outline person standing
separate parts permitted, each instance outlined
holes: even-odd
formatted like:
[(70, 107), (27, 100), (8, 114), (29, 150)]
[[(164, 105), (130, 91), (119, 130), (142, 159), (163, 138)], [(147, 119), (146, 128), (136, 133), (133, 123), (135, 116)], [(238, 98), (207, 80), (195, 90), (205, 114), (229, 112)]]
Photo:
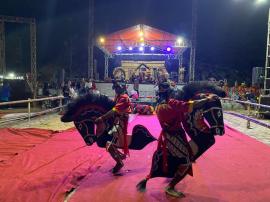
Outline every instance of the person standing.
[(4, 80), (3, 85), (1, 91), (1, 102), (8, 102), (10, 99), (10, 86), (7, 80)]
[[(114, 126), (111, 132), (114, 138), (106, 143), (106, 150), (110, 153), (111, 157), (115, 160), (116, 164), (112, 169), (112, 173), (116, 175), (124, 165), (123, 161), (129, 153), (128, 146), (127, 133), (128, 119), (131, 112), (131, 103), (126, 89), (126, 85), (125, 81), (114, 81), (113, 86), (115, 93), (115, 100), (116, 104), (114, 108), (94, 121), (97, 123), (97, 132), (99, 129), (99, 123), (105, 122), (107, 118), (108, 119), (113, 117), (114, 121)], [(123, 148), (123, 154), (117, 148), (117, 147)]]
[(173, 92), (173, 90), (168, 82), (164, 81), (158, 85), (160, 86), (158, 92), (160, 100), (156, 109), (156, 113), (162, 129), (158, 141), (158, 145), (157, 149), (153, 155), (152, 161), (152, 165), (150, 173), (146, 178), (140, 181), (137, 185), (137, 190), (141, 192), (145, 191), (147, 182), (150, 178), (160, 177), (173, 178), (170, 182), (165, 188), (165, 192), (169, 195), (175, 197), (184, 197), (183, 193), (176, 190), (175, 187), (187, 174), (193, 176), (192, 166), (193, 156), (192, 149), (188, 143), (186, 135), (181, 123), (185, 120), (185, 116), (189, 113), (196, 107), (200, 107), (211, 99), (211, 97), (199, 100), (186, 102), (170, 98)]

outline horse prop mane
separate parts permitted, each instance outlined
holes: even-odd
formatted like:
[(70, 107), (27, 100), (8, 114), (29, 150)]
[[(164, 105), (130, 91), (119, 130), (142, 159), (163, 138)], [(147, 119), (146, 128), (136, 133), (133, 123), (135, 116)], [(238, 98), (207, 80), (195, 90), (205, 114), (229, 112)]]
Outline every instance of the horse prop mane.
[[(88, 94), (79, 98), (69, 105), (68, 105), (67, 109), (61, 119), (62, 122), (74, 122), (75, 126), (84, 140), (86, 144), (90, 146), (96, 142), (99, 147), (105, 147), (107, 141), (112, 141), (113, 135), (110, 134), (114, 126), (114, 118), (112, 117), (105, 120), (102, 124), (102, 130), (98, 136), (95, 130), (95, 125), (94, 121), (99, 117), (103, 115), (109, 111), (115, 106), (115, 102), (105, 95), (99, 94)], [(139, 150), (143, 149), (149, 143), (156, 140), (144, 126), (140, 125), (135, 125), (132, 131), (131, 140), (128, 148), (130, 149)]]

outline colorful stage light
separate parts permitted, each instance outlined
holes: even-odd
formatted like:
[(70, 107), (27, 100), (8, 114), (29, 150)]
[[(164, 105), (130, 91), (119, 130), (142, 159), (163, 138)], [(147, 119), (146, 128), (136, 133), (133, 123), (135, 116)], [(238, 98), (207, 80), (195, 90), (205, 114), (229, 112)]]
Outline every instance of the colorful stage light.
[(140, 38), (141, 37), (145, 36), (144, 35), (144, 34), (141, 30), (139, 33)]
[(179, 45), (183, 43), (184, 41), (184, 40), (182, 37), (178, 37), (177, 40), (177, 42)]
[(143, 43), (141, 43), (140, 46), (143, 47), (146, 45)]
[(166, 48), (167, 52), (171, 52), (172, 48), (170, 47), (168, 47)]
[(132, 51), (133, 49), (133, 47), (129, 47), (129, 50)]
[(139, 51), (144, 51), (144, 47), (139, 47)]
[(100, 37), (99, 41), (101, 42), (99, 43), (103, 43), (101, 44), (105, 43), (105, 38), (101, 37)]
[(122, 49), (121, 45), (120, 47), (119, 45), (117, 48), (118, 51), (121, 51)]
[(150, 50), (153, 51), (155, 50), (155, 47), (151, 47)]

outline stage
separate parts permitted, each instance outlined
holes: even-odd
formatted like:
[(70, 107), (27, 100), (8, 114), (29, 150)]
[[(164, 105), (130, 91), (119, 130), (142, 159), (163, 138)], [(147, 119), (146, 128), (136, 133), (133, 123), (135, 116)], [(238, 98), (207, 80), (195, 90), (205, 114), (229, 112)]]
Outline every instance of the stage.
[[(181, 199), (176, 199), (166, 196), (163, 190), (167, 183), (167, 179), (159, 178), (150, 180), (145, 193), (136, 192), (136, 183), (147, 175), (150, 169), (151, 157), (157, 146), (156, 142), (149, 144), (143, 151), (131, 151), (131, 155), (126, 161), (122, 174), (114, 177), (109, 171), (115, 164), (107, 152), (95, 145), (87, 147), (77, 131), (73, 129), (58, 132), (42, 129), (0, 129), (0, 201), (10, 202), (21, 201), (45, 201), (96, 202), (111, 201), (136, 202), (169, 201), (194, 201), (198, 202), (227, 201), (270, 201), (270, 147), (247, 136), (226, 125), (226, 135), (216, 138), (216, 144), (194, 164), (194, 177), (186, 177), (182, 182), (178, 184), (177, 188), (185, 193), (186, 197)], [(156, 138), (161, 130), (156, 116), (137, 116), (129, 123), (129, 131), (138, 123), (145, 125)]]

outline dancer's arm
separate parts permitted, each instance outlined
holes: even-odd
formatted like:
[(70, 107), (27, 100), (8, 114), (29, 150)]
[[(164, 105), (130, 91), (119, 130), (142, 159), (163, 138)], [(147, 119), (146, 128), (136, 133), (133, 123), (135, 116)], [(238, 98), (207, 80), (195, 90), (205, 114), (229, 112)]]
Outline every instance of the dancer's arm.
[(214, 94), (211, 94), (205, 98), (198, 100), (194, 100), (193, 103), (193, 108), (199, 108), (201, 107), (208, 102), (211, 101), (218, 99), (218, 96)]
[(95, 121), (97, 123), (103, 122), (105, 120), (114, 116), (115, 115), (115, 111), (113, 109), (109, 111), (103, 115), (97, 118)]

